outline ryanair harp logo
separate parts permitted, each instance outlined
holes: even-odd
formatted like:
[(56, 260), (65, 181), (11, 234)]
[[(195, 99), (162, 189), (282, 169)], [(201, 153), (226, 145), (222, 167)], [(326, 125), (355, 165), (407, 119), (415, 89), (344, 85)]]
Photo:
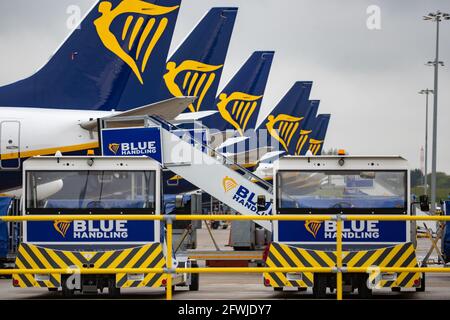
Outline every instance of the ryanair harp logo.
[(300, 136), (297, 142), (295, 151), (295, 155), (301, 155), (301, 151), (302, 151), (305, 144), (308, 139), (309, 135), (312, 131), (313, 130), (301, 130), (300, 132)]
[(322, 140), (320, 140), (310, 139), (310, 144), (309, 149), (312, 153), (313, 155), (317, 155), (321, 148), (324, 141)]
[[(160, 6), (141, 0), (124, 0), (113, 9), (110, 1), (102, 1), (99, 5), (98, 10), (101, 16), (93, 22), (98, 34), (105, 47), (116, 55), (130, 67), (142, 85), (144, 83), (142, 75), (146, 69), (150, 57), (155, 47), (162, 36), (168, 24), (168, 18), (164, 17), (157, 22), (156, 16), (161, 16), (176, 10), (179, 6), (168, 7)], [(111, 26), (115, 19), (124, 14), (128, 15), (122, 30), (121, 39), (122, 45), (119, 41), (116, 35), (110, 30)], [(137, 43), (137, 49), (131, 53)], [(125, 50), (128, 49), (128, 54)]]
[(317, 235), (319, 230), (320, 230), (323, 221), (305, 221), (305, 228), (309, 233), (313, 235), (313, 236), (315, 239)]
[(264, 96), (256, 96), (240, 92), (235, 92), (229, 95), (224, 93), (220, 94), (219, 98), (220, 102), (216, 105), (219, 111), (224, 120), (226, 120), (230, 124), (243, 136), (247, 125), (249, 120), (254, 113), (258, 105), (258, 101)]
[(119, 150), (120, 146), (120, 144), (114, 143), (110, 143), (108, 146), (108, 148), (112, 153), (117, 154)]
[(288, 151), (291, 141), (298, 129), (303, 118), (304, 117), (295, 117), (288, 115), (284, 114), (280, 114), (275, 117), (273, 115), (269, 115), (266, 127), (270, 135), (276, 139), (283, 146), (286, 151)]
[(178, 66), (172, 61), (167, 63), (166, 68), (168, 72), (164, 76), (164, 81), (170, 93), (175, 97), (186, 96), (193, 96), (198, 97), (197, 101), (193, 104), (189, 105), (189, 110), (192, 112), (197, 112), (201, 110), (201, 105), (207, 93), (217, 76), (216, 76), (215, 72), (223, 67), (223, 65), (219, 65), (217, 66), (205, 64), (194, 60), (185, 60)]
[(69, 228), (71, 224), (71, 221), (66, 221), (59, 220), (55, 221), (53, 225), (54, 225), (55, 230), (59, 233), (65, 238), (66, 235)]
[(237, 182), (233, 179), (227, 176), (223, 179), (223, 180), (222, 184), (225, 192), (228, 192), (233, 189), (237, 187), (238, 186)]

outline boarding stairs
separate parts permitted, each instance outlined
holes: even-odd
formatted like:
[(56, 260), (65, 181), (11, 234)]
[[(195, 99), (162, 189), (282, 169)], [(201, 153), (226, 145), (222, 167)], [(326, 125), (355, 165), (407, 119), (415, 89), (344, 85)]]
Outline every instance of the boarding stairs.
[[(225, 204), (242, 215), (267, 215), (271, 214), (273, 199), (272, 185), (225, 156), (211, 148), (203, 141), (198, 139), (186, 129), (186, 133), (180, 137), (180, 132), (183, 128), (158, 116), (142, 116), (140, 117), (132, 117), (114, 118), (112, 125), (106, 119), (102, 123), (101, 130), (116, 128), (118, 123), (125, 127), (130, 123), (130, 127), (137, 128), (136, 124), (140, 122), (140, 127), (159, 127), (161, 131), (162, 159), (162, 166), (168, 169)], [(266, 207), (264, 211), (257, 211), (257, 196), (264, 196), (266, 200)], [(272, 231), (271, 221), (263, 221), (257, 220), (254, 222), (267, 230)], [(143, 142), (146, 137), (139, 137)]]

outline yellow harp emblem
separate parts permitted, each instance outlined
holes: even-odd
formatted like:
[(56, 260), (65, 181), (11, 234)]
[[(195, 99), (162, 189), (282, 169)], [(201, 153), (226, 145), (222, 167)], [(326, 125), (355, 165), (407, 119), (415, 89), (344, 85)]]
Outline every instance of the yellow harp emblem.
[(53, 225), (54, 225), (55, 230), (59, 233), (65, 238), (67, 232), (71, 224), (71, 221), (56, 220)]
[(118, 150), (119, 152), (120, 145), (116, 143), (112, 143), (108, 145), (108, 148), (112, 153), (117, 154)]
[(164, 76), (165, 83), (170, 93), (175, 97), (186, 96), (193, 96), (198, 97), (197, 101), (193, 104), (189, 105), (189, 110), (192, 112), (196, 112), (200, 111), (203, 100), (217, 76), (215, 72), (223, 67), (223, 65), (219, 65), (217, 66), (205, 64), (194, 60), (186, 60), (177, 66), (175, 62), (168, 62), (166, 67), (168, 72)]
[(314, 238), (316, 238), (317, 234), (321, 227), (323, 221), (305, 221), (305, 227), (308, 232), (313, 235)]
[[(166, 7), (157, 5), (141, 0), (124, 0), (113, 9), (111, 2), (107, 1), (100, 2), (98, 9), (101, 16), (93, 22), (98, 34), (105, 47), (116, 55), (130, 67), (142, 85), (144, 83), (142, 75), (146, 69), (148, 61), (156, 45), (163, 34), (168, 24), (168, 18), (164, 17), (160, 19), (158, 23), (155, 17), (167, 14), (177, 9), (180, 6)], [(116, 36), (110, 29), (112, 24), (116, 18), (123, 14), (128, 14), (121, 36), (121, 41), (124, 42), (128, 37), (128, 43), (121, 44)], [(125, 46), (130, 52), (137, 42), (137, 47), (135, 54), (127, 53), (124, 48)], [(134, 15), (140, 15), (136, 20)], [(148, 40), (151, 33), (152, 37)], [(131, 26), (134, 21), (134, 27)]]
[(233, 189), (237, 187), (238, 184), (237, 183), (235, 180), (227, 176), (223, 179), (223, 180), (222, 184), (225, 192), (228, 192)]
[(284, 114), (280, 114), (275, 117), (273, 115), (269, 115), (266, 125), (269, 134), (277, 140), (283, 146), (286, 151), (288, 151), (291, 141), (294, 135), (297, 131), (303, 118), (304, 117), (295, 117), (288, 115)]
[(227, 121), (230, 124), (238, 131), (241, 136), (243, 136), (247, 126), (248, 122), (255, 111), (259, 100), (264, 96), (256, 96), (240, 92), (235, 92), (229, 95), (224, 93), (220, 94), (219, 98), (220, 102), (216, 105), (223, 119)]
[(313, 155), (317, 155), (317, 154), (321, 148), (322, 145), (324, 141), (322, 140), (320, 140), (310, 139), (309, 144), (309, 149), (312, 153)]
[(295, 155), (301, 155), (301, 152), (305, 144), (308, 139), (309, 135), (312, 131), (313, 130), (300, 130), (300, 136), (297, 142), (296, 146)]

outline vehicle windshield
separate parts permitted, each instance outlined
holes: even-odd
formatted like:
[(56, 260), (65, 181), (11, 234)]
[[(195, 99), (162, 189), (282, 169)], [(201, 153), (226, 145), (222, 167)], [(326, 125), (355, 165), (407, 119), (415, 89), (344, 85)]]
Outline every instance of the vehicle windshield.
[(317, 209), (352, 209), (406, 209), (406, 196), (407, 192), (406, 183), (406, 171), (301, 171), (279, 171), (277, 178), (277, 184), (278, 208), (297, 209), (304, 209), (308, 210)]
[(29, 171), (26, 176), (27, 180), (27, 193), (26, 204), (27, 210), (38, 209), (59, 209), (85, 209), (91, 211), (95, 209), (140, 209), (155, 210), (155, 171), (60, 171), (56, 172), (40, 171)]

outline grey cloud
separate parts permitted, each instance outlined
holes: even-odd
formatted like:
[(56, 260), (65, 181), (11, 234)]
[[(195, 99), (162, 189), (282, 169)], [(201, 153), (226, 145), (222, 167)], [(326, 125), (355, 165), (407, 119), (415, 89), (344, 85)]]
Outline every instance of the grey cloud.
[[(354, 154), (399, 154), (405, 156), (415, 168), (419, 166), (419, 151), (423, 144), (424, 128), (424, 99), (416, 93), (421, 89), (433, 86), (432, 69), (424, 66), (425, 62), (434, 58), (434, 25), (421, 20), (422, 15), (437, 9), (450, 12), (450, 2), (443, 0), (416, 1), (404, 0), (228, 0), (183, 0), (172, 46), (172, 51), (211, 6), (238, 6), (240, 9), (222, 80), (222, 88), (253, 50), (277, 50), (261, 113), (266, 115), (296, 80), (314, 80), (312, 98), (321, 100), (321, 113), (332, 113), (326, 147), (344, 147)], [(65, 10), (69, 4), (78, 4), (85, 11), (93, 4), (93, 0), (45, 0), (37, 1), (19, 0), (0, 3), (0, 71), (0, 83), (7, 83), (30, 74), (46, 60), (68, 33), (65, 24), (67, 17)], [(450, 148), (444, 147), (450, 139), (450, 128), (447, 124), (450, 113), (450, 73), (447, 67), (441, 69), (440, 79), (439, 132), (438, 169), (450, 172)], [(382, 30), (371, 31), (366, 28), (366, 10), (369, 5), (377, 5), (381, 8)], [(450, 22), (442, 26), (441, 43), (441, 59), (450, 64)]]

